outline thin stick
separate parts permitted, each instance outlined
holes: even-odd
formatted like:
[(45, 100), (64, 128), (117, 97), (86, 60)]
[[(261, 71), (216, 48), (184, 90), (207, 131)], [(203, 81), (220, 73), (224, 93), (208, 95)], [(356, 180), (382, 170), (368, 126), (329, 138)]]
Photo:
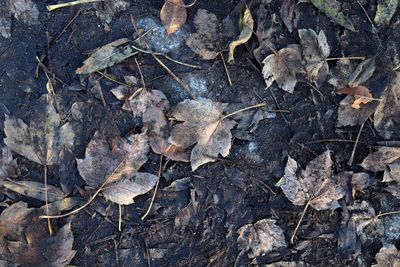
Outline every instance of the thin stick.
[(299, 220), (293, 233), (291, 237), (290, 242), (291, 244), (295, 244), (294, 243), (295, 236), (300, 226), (303, 219), (308, 208), (310, 204), (310, 200), (309, 200), (306, 205)]
[(105, 1), (103, 0), (75, 0), (77, 1), (73, 1), (65, 3), (58, 4), (52, 5), (48, 5), (47, 8), (48, 11), (52, 11), (61, 8), (68, 7), (80, 4), (82, 4), (96, 2)]
[(375, 216), (374, 218), (377, 218), (390, 215), (400, 214), (400, 211), (391, 211), (393, 212), (389, 212), (381, 213)]
[(119, 232), (121, 232), (122, 226), (122, 205), (120, 204), (118, 204), (119, 208), (119, 213), (118, 228)]
[(261, 103), (251, 106), (241, 109), (238, 110), (228, 114), (222, 117), (220, 120), (223, 120), (227, 118), (237, 114), (248, 110), (257, 108), (266, 106), (266, 103), (264, 102), (262, 103)]
[(135, 61), (138, 68), (140, 74), (143, 87), (143, 88), (146, 92), (146, 87), (144, 77), (141, 70), (140, 66), (136, 58), (135, 57)]
[(222, 53), (220, 51), (219, 55), (220, 54), (222, 60), (226, 75), (227, 75), (228, 81), (230, 86), (232, 86), (233, 85), (228, 69), (224, 58)]
[(109, 80), (118, 84), (131, 88), (133, 88), (133, 86), (123, 82), (121, 82), (117, 80), (116, 80), (109, 76), (99, 71), (96, 71), (96, 73), (100, 74), (102, 76), (108, 80)]
[(333, 58), (326, 58), (325, 61), (332, 61), (345, 59), (348, 60), (365, 60), (365, 57), (359, 56), (360, 57), (355, 56), (353, 57), (349, 57)]
[(150, 212), (154, 202), (156, 194), (158, 189), (161, 176), (162, 168), (163, 155), (161, 153), (160, 158), (160, 163), (159, 167), (157, 183), (156, 184), (152, 198), (149, 206), (146, 212), (141, 218), (143, 220), (147, 217)]
[(353, 163), (354, 158), (356, 150), (359, 140), (360, 136), (364, 126), (365, 122), (360, 126), (360, 129), (357, 135), (356, 141), (353, 148), (351, 156), (347, 164), (351, 166)]
[(400, 63), (392, 69), (395, 71), (397, 70), (400, 69)]
[(50, 43), (54, 43), (53, 44), (57, 42), (66, 31), (71, 24), (75, 21), (80, 14), (81, 12), (81, 10), (78, 10), (78, 11), (74, 16), (67, 24), (55, 39)]
[[(275, 103), (278, 108), (278, 109), (282, 109), (281, 108), (274, 93), (271, 88), (272, 87), (268, 87), (269, 90), (273, 98)], [(289, 125), (289, 122), (288, 121), (283, 113), (284, 112), (280, 112), (281, 115), (287, 125)]]
[[(49, 213), (48, 198), (47, 178), (47, 165), (44, 165), (44, 179), (45, 195), (45, 199), (46, 215), (50, 214)], [(48, 230), (50, 235), (54, 234), (53, 233), (51, 222), (49, 217), (47, 220)]]
[(188, 5), (177, 4), (176, 1), (167, 0), (164, 2), (168, 2), (174, 5), (184, 7), (186, 8), (191, 7), (196, 4), (196, 2), (199, 0), (194, 0), (193, 2)]
[[(303, 144), (309, 145), (310, 144), (315, 144), (327, 142), (337, 142), (341, 143), (339, 142), (346, 143), (354, 143), (357, 141), (342, 139), (320, 139), (322, 140), (318, 140), (310, 141)], [(358, 143), (366, 144), (366, 143), (362, 141), (358, 141)]]
[(369, 16), (362, 4), (358, 1), (360, 0), (356, 0), (359, 5), (363, 11), (365, 15), (370, 23), (374, 31), (375, 34), (377, 31), (376, 27), (375, 26)]

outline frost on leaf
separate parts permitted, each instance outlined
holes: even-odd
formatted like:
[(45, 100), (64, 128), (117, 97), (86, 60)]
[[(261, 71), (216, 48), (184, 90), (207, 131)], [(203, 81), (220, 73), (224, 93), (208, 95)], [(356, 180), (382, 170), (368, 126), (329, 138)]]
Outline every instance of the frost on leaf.
[(376, 267), (395, 267), (400, 266), (400, 253), (397, 249), (393, 244), (385, 244), (379, 251), (375, 256), (375, 257), (377, 264), (371, 266)]
[(164, 27), (168, 34), (169, 35), (176, 32), (177, 31), (185, 24), (187, 17), (187, 13), (184, 1), (182, 0), (166, 0), (160, 12), (160, 15), (161, 21)]
[(322, 30), (317, 34), (314, 30), (310, 29), (299, 29), (298, 32), (300, 38), (300, 42), (302, 47), (302, 52), (305, 62), (305, 67), (307, 74), (309, 80), (319, 87), (324, 83), (329, 71), (329, 66), (325, 59), (330, 56), (330, 48), (325, 35)]
[(11, 151), (8, 147), (4, 147), (0, 149), (0, 181), (5, 179), (8, 178), (14, 178), (18, 176), (18, 173), (17, 160), (13, 158)]
[(183, 122), (175, 125), (171, 133), (170, 143), (179, 147), (186, 149), (195, 144), (192, 150), (190, 159), (193, 172), (200, 166), (206, 163), (215, 161), (220, 153), (224, 158), (228, 155), (231, 147), (231, 141), (232, 137), (231, 130), (237, 123), (228, 119), (223, 119), (223, 112), (228, 104), (216, 102), (202, 98), (198, 100), (185, 100), (179, 103), (171, 114), (178, 122)]
[(275, 251), (283, 247), (286, 247), (285, 237), (283, 231), (280, 227), (276, 225), (276, 221), (272, 219), (262, 219), (253, 224), (248, 224), (244, 225), (237, 231), (239, 235), (237, 241), (239, 250), (243, 251), (248, 253), (248, 257), (251, 258), (257, 257), (270, 252)]
[(97, 131), (85, 150), (85, 159), (77, 159), (78, 169), (79, 173), (88, 185), (96, 189), (102, 187), (102, 193), (105, 198), (116, 203), (126, 205), (132, 204), (135, 197), (145, 193), (152, 189), (157, 180), (157, 176), (147, 173), (142, 173), (138, 172), (141, 166), (147, 161), (148, 148), (148, 138), (146, 133), (131, 135), (125, 138), (120, 138), (111, 146), (103, 136)]
[(304, 68), (302, 64), (302, 59), (299, 45), (292, 44), (287, 47), (280, 50), (276, 54), (272, 54), (268, 56), (264, 59), (262, 63), (264, 64), (262, 72), (268, 89), (273, 84), (274, 80), (280, 88), (292, 94), (297, 83), (296, 74), (299, 73), (304, 73)]
[(17, 202), (4, 210), (0, 216), (0, 260), (7, 262), (8, 266), (14, 266), (14, 264), (21, 266), (64, 266), (68, 265), (76, 253), (72, 248), (74, 239), (71, 229), (71, 224), (69, 223), (60, 228), (58, 232), (54, 235), (50, 236), (47, 231), (47, 222), (38, 218), (40, 212), (39, 209), (27, 208), (27, 204), (22, 202)]
[(72, 147), (75, 136), (70, 124), (68, 123), (62, 125), (60, 116), (56, 111), (54, 107), (52, 96), (48, 95), (44, 95), (41, 99), (44, 105), (37, 116), (35, 116), (28, 126), (20, 119), (6, 116), (4, 132), (5, 131), (6, 137), (4, 140), (5, 144), (12, 150), (21, 155), (37, 163), (45, 166), (57, 164), (60, 159), (62, 151)]
[(282, 190), (286, 197), (295, 205), (301, 206), (305, 205), (309, 202), (312, 207), (317, 210), (335, 209), (340, 206), (337, 200), (338, 200), (344, 196), (344, 192), (342, 188), (335, 183), (331, 176), (332, 168), (333, 163), (330, 156), (330, 151), (327, 151), (309, 162), (305, 170), (300, 170), (297, 162), (293, 159), (289, 157), (285, 170), (285, 175), (279, 183)]

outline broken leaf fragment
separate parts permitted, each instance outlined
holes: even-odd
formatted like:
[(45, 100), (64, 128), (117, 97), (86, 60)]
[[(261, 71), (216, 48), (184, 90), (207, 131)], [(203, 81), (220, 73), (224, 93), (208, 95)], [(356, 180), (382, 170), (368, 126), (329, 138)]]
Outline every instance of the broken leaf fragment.
[(138, 134), (132, 134), (124, 138), (119, 138), (112, 146), (107, 142), (106, 138), (97, 131), (85, 150), (85, 159), (77, 159), (78, 171), (86, 183), (91, 187), (97, 189), (102, 188), (101, 192), (105, 198), (113, 202), (123, 205), (128, 205), (133, 203), (136, 196), (144, 194), (153, 188), (158, 178), (154, 175), (147, 173), (142, 173), (138, 172), (141, 166), (147, 161), (148, 148), (148, 138), (146, 133)]
[(285, 237), (282, 229), (277, 225), (275, 220), (271, 219), (262, 219), (253, 224), (248, 224), (244, 225), (237, 230), (239, 236), (237, 240), (239, 250), (247, 253), (249, 258), (257, 257), (267, 253), (275, 251), (283, 247), (286, 247)]
[(174, 126), (171, 132), (170, 143), (179, 147), (186, 149), (193, 145), (195, 145), (191, 153), (190, 159), (193, 172), (202, 165), (210, 162), (214, 162), (219, 155), (226, 157), (230, 152), (232, 135), (230, 130), (236, 125), (236, 122), (223, 118), (223, 112), (228, 104), (216, 102), (203, 98), (196, 100), (184, 100), (177, 105), (171, 114), (179, 123)]
[(312, 4), (316, 7), (328, 17), (340, 25), (352, 31), (355, 31), (354, 25), (350, 19), (346, 17), (344, 13), (340, 11), (341, 5), (341, 3), (336, 0), (310, 0)]
[(376, 15), (375, 13), (374, 21), (377, 25), (379, 28), (388, 24), (395, 13), (399, 2), (398, 0), (379, 0), (377, 6)]
[(292, 44), (287, 47), (280, 50), (275, 54), (272, 54), (266, 57), (262, 62), (264, 66), (262, 70), (263, 76), (265, 80), (267, 88), (273, 84), (274, 80), (280, 88), (292, 94), (297, 82), (296, 74), (305, 72), (302, 63), (302, 59), (300, 49), (300, 45)]
[(4, 210), (0, 216), (0, 249), (1, 253), (0, 260), (7, 262), (12, 267), (15, 263), (19, 266), (64, 266), (70, 263), (76, 252), (72, 248), (74, 239), (71, 229), (71, 224), (69, 223), (60, 228), (58, 232), (53, 236), (49, 236), (47, 232), (47, 225), (45, 220), (39, 220), (40, 209), (27, 208), (27, 204), (22, 202), (17, 202)]
[(1, 148), (0, 153), (0, 181), (5, 179), (8, 178), (14, 178), (18, 176), (18, 173), (17, 160), (13, 158), (11, 151), (8, 147), (4, 146), (6, 147)]
[(379, 147), (377, 151), (373, 152), (366, 157), (361, 164), (361, 168), (362, 167), (367, 170), (374, 172), (380, 171), (384, 170), (385, 166), (392, 163), (400, 158), (400, 148), (394, 147)]
[(242, 21), (242, 28), (239, 36), (237, 40), (232, 41), (229, 46), (229, 55), (228, 62), (233, 63), (234, 61), (234, 52), (236, 47), (245, 43), (251, 38), (253, 32), (254, 26), (254, 21), (249, 8), (246, 4), (245, 6), (245, 10), (243, 14)]
[(392, 244), (385, 244), (379, 251), (375, 256), (375, 257), (377, 264), (371, 266), (375, 267), (395, 267), (400, 266), (400, 253), (396, 247)]
[(122, 38), (112, 42), (101, 47), (96, 49), (90, 56), (90, 57), (83, 62), (83, 66), (76, 69), (76, 73), (80, 75), (89, 74), (101, 70), (119, 63), (132, 56), (138, 53), (129, 44), (130, 40), (126, 38)]
[(161, 21), (164, 27), (168, 34), (169, 35), (176, 32), (177, 31), (185, 24), (187, 17), (187, 13), (186, 9), (185, 4), (182, 0), (165, 0), (165, 2), (160, 12), (160, 15)]
[(331, 175), (333, 163), (330, 156), (331, 151), (327, 151), (309, 162), (305, 170), (300, 170), (297, 162), (293, 159), (289, 157), (285, 170), (285, 175), (279, 183), (282, 190), (285, 195), (294, 205), (301, 206), (306, 205), (307, 203), (315, 209), (320, 210), (335, 209), (340, 207), (338, 200), (344, 196), (344, 190), (333, 180)]
[(359, 85), (360, 86), (350, 87), (346, 87), (341, 89), (336, 92), (339, 94), (351, 95), (354, 97), (354, 101), (351, 105), (352, 108), (356, 109), (360, 109), (360, 105), (364, 104), (368, 104), (370, 102), (374, 100), (372, 95), (367, 87)]

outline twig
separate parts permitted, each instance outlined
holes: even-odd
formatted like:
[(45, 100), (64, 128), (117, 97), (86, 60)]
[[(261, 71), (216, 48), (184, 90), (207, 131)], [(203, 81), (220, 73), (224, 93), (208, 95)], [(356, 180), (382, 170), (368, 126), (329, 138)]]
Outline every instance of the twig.
[(75, 0), (77, 1), (73, 1), (65, 3), (58, 4), (52, 5), (48, 5), (47, 8), (48, 11), (52, 11), (61, 8), (68, 7), (80, 4), (82, 4), (96, 2), (105, 1), (103, 0)]
[(146, 91), (146, 87), (144, 77), (139, 64), (136, 58), (135, 57), (135, 61), (139, 71), (141, 78), (143, 89), (144, 90)]
[(341, 60), (345, 59), (346, 60), (365, 60), (365, 57), (359, 56), (360, 57), (355, 56), (353, 57), (348, 57), (332, 58), (325, 58), (325, 61), (330, 61)]
[(168, 2), (174, 5), (183, 7), (187, 8), (191, 7), (196, 4), (196, 2), (199, 0), (195, 0), (191, 3), (187, 5), (185, 5), (177, 4), (176, 1), (173, 1), (167, 0), (164, 2)]
[(122, 226), (122, 205), (120, 204), (118, 204), (119, 209), (119, 213), (118, 228), (119, 232), (121, 232)]
[[(311, 141), (304, 143), (305, 145), (314, 144), (322, 143), (327, 142), (337, 142), (341, 143), (339, 142), (348, 143), (355, 143), (356, 141), (344, 139), (320, 139), (322, 140), (317, 140)], [(358, 143), (366, 144), (366, 143), (362, 141), (358, 141)]]
[(133, 88), (133, 86), (123, 82), (119, 82), (121, 81), (116, 80), (109, 76), (104, 73), (100, 72), (101, 71), (96, 71), (96, 73), (100, 74), (102, 76), (108, 80), (109, 80), (118, 84), (131, 88)]
[[(47, 165), (44, 165), (44, 178), (45, 196), (45, 200), (46, 214), (47, 216), (49, 212), (48, 199), (48, 195), (47, 178)], [(51, 222), (49, 217), (47, 220), (47, 223), (50, 236), (51, 234), (52, 236), (53, 232)]]
[(230, 86), (232, 86), (233, 85), (228, 69), (224, 58), (222, 53), (220, 51), (219, 55), (220, 54), (222, 60), (226, 75), (227, 75), (227, 78)]
[(262, 103), (261, 103), (251, 106), (244, 108), (238, 110), (228, 114), (222, 117), (220, 120), (223, 120), (227, 118), (237, 114), (248, 110), (257, 108), (266, 106), (266, 103), (264, 102)]
[(353, 163), (354, 158), (356, 150), (359, 140), (360, 136), (364, 126), (365, 122), (360, 126), (360, 129), (357, 135), (355, 144), (354, 145), (351, 156), (347, 164), (351, 166)]
[(56, 43), (66, 31), (71, 24), (75, 21), (80, 14), (81, 12), (81, 10), (78, 10), (78, 11), (74, 16), (67, 24), (54, 40), (49, 43), (53, 44)]
[(291, 244), (295, 244), (294, 243), (295, 236), (297, 232), (299, 227), (300, 227), (302, 221), (308, 208), (310, 204), (311, 198), (307, 203), (298, 222), (294, 231), (291, 237), (290, 242)]
[(400, 63), (392, 69), (395, 71), (397, 70), (400, 69)]
[[(281, 110), (281, 108), (274, 93), (271, 88), (272, 87), (268, 87), (269, 90), (273, 98), (275, 103), (279, 110)], [(285, 116), (284, 116), (283, 112), (280, 112), (280, 113), (282, 117), (286, 123), (288, 126), (289, 124), (289, 123)]]
[(377, 30), (375, 26), (369, 16), (362, 4), (358, 1), (360, 0), (356, 0), (359, 5), (363, 11), (371, 25), (374, 31), (374, 33), (377, 33)]
[(161, 178), (162, 168), (163, 155), (161, 153), (160, 158), (160, 163), (159, 167), (157, 183), (156, 184), (152, 198), (149, 206), (146, 212), (141, 218), (143, 220), (147, 217), (150, 212), (153, 205), (158, 188), (159, 184)]
[(391, 211), (393, 212), (389, 212), (381, 213), (375, 216), (374, 218), (377, 218), (390, 215), (400, 214), (400, 211)]

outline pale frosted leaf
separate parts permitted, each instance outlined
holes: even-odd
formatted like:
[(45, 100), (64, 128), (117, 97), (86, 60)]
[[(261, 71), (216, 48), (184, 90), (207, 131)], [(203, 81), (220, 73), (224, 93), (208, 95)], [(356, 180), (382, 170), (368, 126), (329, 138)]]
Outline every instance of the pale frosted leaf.
[(238, 249), (241, 251), (247, 252), (249, 258), (252, 258), (260, 256), (264, 254), (272, 252), (282, 248), (286, 247), (285, 237), (283, 231), (280, 227), (276, 225), (276, 221), (272, 219), (262, 219), (253, 224), (247, 224), (238, 229), (239, 236), (237, 240), (238, 244)]

